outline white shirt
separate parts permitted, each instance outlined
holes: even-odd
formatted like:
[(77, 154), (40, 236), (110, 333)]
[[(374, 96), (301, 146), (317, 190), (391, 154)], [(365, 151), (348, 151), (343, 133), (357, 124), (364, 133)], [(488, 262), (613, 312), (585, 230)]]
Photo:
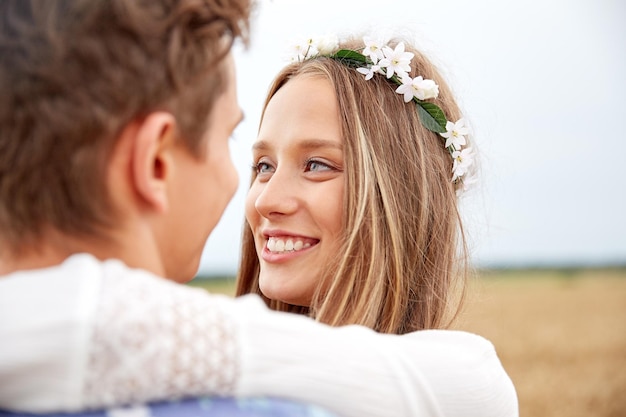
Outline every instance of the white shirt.
[(258, 297), (251, 295), (234, 299), (174, 283), (141, 270), (131, 269), (115, 259), (101, 263), (89, 254), (73, 255), (60, 265), (46, 269), (17, 272), (0, 278), (0, 408), (28, 412), (72, 411), (198, 395), (273, 396), (321, 405), (341, 416), (518, 416), (517, 397), (512, 382), (502, 367), (492, 344), (483, 338), (466, 332), (437, 330), (421, 331), (401, 336), (379, 334), (360, 326), (330, 327), (298, 315), (269, 311)]

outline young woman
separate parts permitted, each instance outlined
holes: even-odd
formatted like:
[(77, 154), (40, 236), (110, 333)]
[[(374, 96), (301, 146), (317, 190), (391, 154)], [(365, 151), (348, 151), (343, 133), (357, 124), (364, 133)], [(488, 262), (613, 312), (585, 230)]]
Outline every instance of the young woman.
[(331, 48), (310, 41), (301, 48), (299, 56), (279, 73), (269, 91), (253, 155), (253, 177), (247, 200), (241, 265), (238, 278), (237, 294), (260, 293), (272, 309), (306, 314), (331, 325), (361, 324), (381, 332), (402, 334), (416, 330), (446, 327), (459, 307), (467, 272), (465, 242), (456, 197), (470, 181), (472, 155), (465, 123), (455, 99), (439, 72), (423, 54), (400, 41), (385, 45), (366, 38), (362, 41), (352, 40)]

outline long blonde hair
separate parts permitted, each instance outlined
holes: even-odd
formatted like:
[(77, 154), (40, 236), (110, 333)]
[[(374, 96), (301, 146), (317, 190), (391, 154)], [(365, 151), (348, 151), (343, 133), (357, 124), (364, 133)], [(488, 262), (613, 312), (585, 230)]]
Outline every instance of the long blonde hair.
[[(452, 160), (440, 136), (424, 128), (413, 103), (405, 103), (395, 91), (395, 87), (381, 75), (365, 81), (362, 74), (331, 58), (319, 57), (289, 65), (278, 74), (269, 91), (265, 106), (277, 91), (291, 79), (303, 74), (323, 77), (332, 84), (338, 100), (344, 144), (344, 159), (345, 187), (343, 220), (344, 232), (337, 256), (329, 261), (329, 265), (310, 307), (296, 306), (263, 297), (270, 308), (310, 315), (319, 321), (332, 325), (361, 324), (380, 332), (401, 334), (416, 330), (447, 327), (459, 310), (468, 272), (466, 244), (457, 205), (455, 185), (451, 182)], [(244, 225), (242, 255), (237, 282), (237, 295), (252, 293), (262, 294), (259, 288), (259, 263), (250, 226)], [(411, 76), (421, 75), (436, 82), (440, 86), (437, 101), (449, 120), (459, 120), (460, 112), (449, 88), (436, 69), (424, 55), (411, 48), (406, 48), (415, 54)], [(353, 42), (339, 46), (356, 50)]]

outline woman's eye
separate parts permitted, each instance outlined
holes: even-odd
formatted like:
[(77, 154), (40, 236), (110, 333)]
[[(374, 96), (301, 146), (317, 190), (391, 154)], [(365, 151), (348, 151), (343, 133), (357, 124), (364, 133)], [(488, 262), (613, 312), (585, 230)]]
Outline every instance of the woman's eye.
[(334, 169), (330, 166), (330, 165), (320, 161), (314, 160), (308, 160), (306, 164), (305, 170), (308, 171), (326, 171)]
[(273, 167), (269, 164), (265, 162), (262, 161), (257, 163), (252, 167), (254, 168), (257, 174), (261, 174), (268, 173), (273, 171)]

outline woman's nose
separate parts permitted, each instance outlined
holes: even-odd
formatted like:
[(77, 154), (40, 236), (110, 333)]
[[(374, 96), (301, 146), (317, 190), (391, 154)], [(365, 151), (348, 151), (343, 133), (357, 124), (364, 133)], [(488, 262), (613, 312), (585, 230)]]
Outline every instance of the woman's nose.
[(256, 210), (264, 217), (269, 218), (284, 215), (292, 214), (297, 211), (299, 198), (298, 197), (296, 179), (292, 174), (291, 176), (285, 171), (277, 170), (267, 182), (262, 185), (262, 188), (257, 196), (255, 203)]

